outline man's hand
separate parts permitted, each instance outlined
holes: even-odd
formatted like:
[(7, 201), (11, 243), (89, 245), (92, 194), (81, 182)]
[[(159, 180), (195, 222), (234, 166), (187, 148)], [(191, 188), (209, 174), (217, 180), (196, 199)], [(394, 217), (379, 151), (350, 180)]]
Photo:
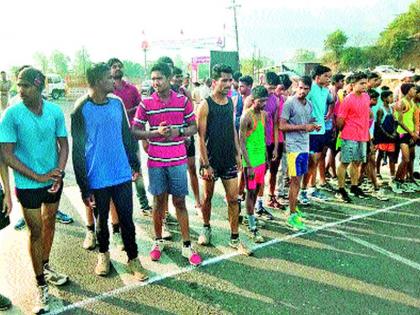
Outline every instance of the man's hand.
[(88, 197), (83, 199), (84, 204), (88, 207), (91, 208), (91, 209), (96, 207), (96, 205), (95, 198), (93, 194), (90, 194)]
[(253, 167), (246, 167), (247, 177), (251, 180), (253, 180), (255, 178), (255, 174), (254, 169)]
[(314, 124), (306, 124), (305, 127), (305, 131), (307, 132), (318, 131), (321, 129), (321, 126)]
[(1, 212), (6, 213), (6, 216), (9, 216), (12, 210), (12, 202), (10, 193), (5, 193), (4, 196)]
[(141, 177), (141, 173), (139, 172), (137, 172), (133, 171), (132, 174), (132, 182), (136, 182), (139, 177)]
[(412, 131), (411, 136), (415, 143), (419, 138), (419, 134), (418, 136), (414, 131), (413, 133)]
[(208, 168), (203, 168), (202, 174), (202, 178), (205, 180), (211, 181), (214, 180), (214, 171), (211, 166), (206, 167)]
[(60, 169), (57, 168), (45, 174), (41, 175), (37, 175), (35, 180), (42, 183), (50, 181), (50, 180), (55, 181), (56, 181), (62, 178), (62, 175)]
[(54, 182), (51, 188), (49, 189), (48, 190), (49, 193), (54, 194), (58, 192), (60, 188), (63, 184), (63, 182), (61, 178), (58, 180), (54, 181)]
[(160, 123), (158, 128), (158, 132), (161, 136), (166, 137), (166, 138), (170, 136), (171, 132), (171, 128), (167, 125), (166, 121), (164, 121)]

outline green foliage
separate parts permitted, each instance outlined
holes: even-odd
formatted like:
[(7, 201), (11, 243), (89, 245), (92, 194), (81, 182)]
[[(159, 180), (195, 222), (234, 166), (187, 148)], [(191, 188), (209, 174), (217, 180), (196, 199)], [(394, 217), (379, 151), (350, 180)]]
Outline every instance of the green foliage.
[(70, 58), (62, 53), (56, 50), (51, 53), (50, 60), (49, 59), (51, 69), (53, 72), (58, 74), (63, 77), (67, 75), (69, 68), (69, 66)]
[(39, 68), (43, 73), (47, 73), (49, 69), (49, 62), (47, 57), (44, 53), (40, 52), (36, 52), (33, 56), (34, 64), (35, 62), (35, 67)]
[(335, 56), (336, 60), (337, 60), (341, 57), (341, 53), (343, 52), (345, 44), (347, 43), (348, 38), (345, 33), (341, 30), (338, 29), (332, 33), (329, 34), (324, 42), (324, 46), (325, 50), (333, 52)]
[(86, 73), (86, 71), (92, 64), (92, 62), (88, 53), (84, 47), (81, 48), (81, 49), (76, 52), (75, 57), (73, 63), (73, 71), (75, 75), (76, 76), (80, 78), (84, 78)]
[(205, 79), (210, 77), (210, 69), (209, 64), (199, 64), (198, 67), (198, 76), (199, 80), (205, 80)]
[(256, 58), (251, 58), (241, 59), (240, 63), (241, 65), (241, 71), (243, 75), (245, 75), (256, 76), (256, 72), (260, 69), (267, 67), (274, 66), (275, 62), (271, 59), (263, 56), (264, 57)]
[(123, 61), (124, 69), (124, 73), (126, 77), (133, 78), (143, 78), (145, 75), (145, 71), (143, 66), (142, 66), (138, 63), (127, 60), (125, 60)]
[(340, 70), (354, 70), (361, 66), (365, 64), (363, 49), (359, 47), (349, 47), (344, 49), (343, 49), (340, 60)]
[(294, 56), (292, 59), (293, 61), (298, 62), (309, 62), (316, 61), (316, 56), (315, 52), (309, 50), (303, 49), (297, 49)]

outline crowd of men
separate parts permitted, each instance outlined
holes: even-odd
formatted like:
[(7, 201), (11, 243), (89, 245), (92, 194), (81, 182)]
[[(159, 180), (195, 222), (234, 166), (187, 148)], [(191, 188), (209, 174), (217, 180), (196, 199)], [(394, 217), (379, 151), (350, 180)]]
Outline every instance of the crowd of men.
[[(419, 168), (420, 88), (417, 77), (410, 74), (405, 77), (394, 93), (382, 83), (378, 73), (333, 74), (328, 67), (320, 65), (313, 69), (311, 77), (305, 75), (294, 82), (287, 76), (267, 71), (263, 83), (255, 86), (252, 78), (232, 71), (230, 66), (219, 64), (212, 68), (212, 77), (203, 85), (190, 92), (180, 69), (176, 68), (170, 58), (162, 57), (150, 70), (153, 89), (148, 96), (141, 97), (136, 87), (123, 79), (123, 63), (116, 57), (87, 69), (88, 93), (76, 101), (71, 117), (72, 158), (75, 175), (86, 210), (86, 236), (82, 246), (89, 251), (98, 247), (97, 265), (92, 268), (98, 276), (107, 276), (110, 271), (110, 235), (108, 220), (110, 213), (113, 239), (127, 255), (127, 271), (140, 282), (149, 279), (139, 259), (133, 215), (133, 181), (143, 214), (152, 217), (154, 240), (150, 253), (151, 261), (160, 261), (166, 244), (172, 237), (167, 225), (178, 224), (182, 239), (181, 254), (193, 266), (201, 265), (202, 259), (191, 239), (186, 199), (189, 180), (194, 195), (196, 211), (204, 225), (196, 243), (202, 246), (210, 245), (212, 237), (211, 216), (215, 183), (220, 178), (225, 191), (230, 234), (226, 236), (230, 247), (244, 255), (251, 255), (252, 251), (240, 238), (240, 224), (246, 225), (245, 232), (255, 244), (266, 241), (260, 232), (266, 221), (275, 219), (272, 211), (282, 210), (288, 215), (286, 223), (295, 230), (306, 230), (306, 215), (298, 205), (305, 206), (314, 201), (323, 202), (334, 199), (351, 204), (355, 198), (375, 198), (383, 201), (388, 200), (382, 188), (387, 185), (397, 194), (419, 191)], [(59, 286), (69, 282), (69, 277), (53, 269), (49, 260), (69, 150), (67, 129), (62, 108), (42, 98), (45, 78), (42, 72), (26, 65), (17, 73), (18, 99), (3, 112), (0, 128), (1, 160), (0, 169), (3, 191), (3, 212), (9, 214), (12, 208), (8, 168), (14, 171), (16, 193), (29, 234), (29, 252), (37, 286), (34, 313), (38, 314), (49, 311), (48, 284)], [(153, 206), (149, 206), (140, 164), (140, 151), (147, 153), (148, 192), (153, 196)], [(0, 309), (10, 308), (10, 300), (0, 295)], [(385, 161), (389, 166), (389, 181), (380, 173)], [(169, 194), (175, 209), (176, 219), (168, 211)], [(348, 179), (351, 189), (345, 188)]]

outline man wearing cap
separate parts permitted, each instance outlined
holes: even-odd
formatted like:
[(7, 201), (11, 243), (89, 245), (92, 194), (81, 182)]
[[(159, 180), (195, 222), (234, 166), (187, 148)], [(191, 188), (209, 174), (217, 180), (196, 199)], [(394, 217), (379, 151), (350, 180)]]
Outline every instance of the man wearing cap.
[(45, 312), (49, 310), (48, 301), (48, 289), (47, 282), (56, 285), (63, 285), (68, 281), (68, 277), (53, 270), (49, 264), (49, 258), (55, 231), (55, 216), (58, 208), (63, 186), (64, 171), (68, 156), (68, 143), (64, 115), (60, 107), (43, 99), (41, 94), (45, 83), (45, 77), (39, 70), (29, 67), (21, 71), (18, 76), (17, 85), (22, 102), (7, 108), (1, 120), (0, 140), (2, 153), (5, 163), (14, 170), (16, 193), (18, 199), (22, 207), (23, 213), (29, 232), (29, 251), (38, 288), (34, 310), (35, 313)]

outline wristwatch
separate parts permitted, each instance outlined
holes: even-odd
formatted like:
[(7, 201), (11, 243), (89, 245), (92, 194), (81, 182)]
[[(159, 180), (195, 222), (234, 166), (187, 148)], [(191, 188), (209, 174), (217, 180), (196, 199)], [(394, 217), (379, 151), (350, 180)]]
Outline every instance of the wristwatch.
[(62, 180), (65, 176), (65, 171), (62, 169), (59, 170), (60, 172)]
[(184, 127), (180, 127), (179, 130), (179, 134), (180, 136), (184, 136), (185, 135), (185, 131)]

